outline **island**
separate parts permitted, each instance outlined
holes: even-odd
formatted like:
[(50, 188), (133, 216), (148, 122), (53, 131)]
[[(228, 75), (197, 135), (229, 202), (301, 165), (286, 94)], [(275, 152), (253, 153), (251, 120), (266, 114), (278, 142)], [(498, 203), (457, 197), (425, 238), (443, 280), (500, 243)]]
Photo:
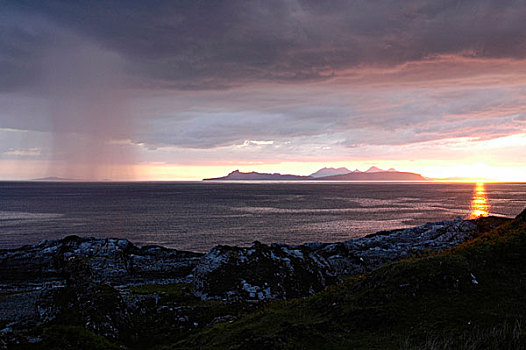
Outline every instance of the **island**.
[(242, 172), (238, 170), (233, 171), (227, 175), (222, 177), (202, 179), (205, 181), (314, 181), (404, 181), (428, 181), (429, 179), (424, 177), (420, 174), (408, 172), (401, 172), (392, 168), (385, 170), (373, 166), (365, 171), (356, 170), (351, 171), (346, 168), (323, 168), (310, 175), (305, 176), (297, 175), (274, 173)]
[(223, 180), (232, 181), (240, 181), (238, 180), (247, 181), (264, 181), (268, 180), (273, 181), (290, 181), (309, 180), (314, 179), (310, 176), (288, 175), (284, 175), (277, 173), (269, 173), (247, 172), (241, 172), (238, 170), (236, 170), (223, 177), (213, 178), (204, 179), (204, 181), (219, 181)]

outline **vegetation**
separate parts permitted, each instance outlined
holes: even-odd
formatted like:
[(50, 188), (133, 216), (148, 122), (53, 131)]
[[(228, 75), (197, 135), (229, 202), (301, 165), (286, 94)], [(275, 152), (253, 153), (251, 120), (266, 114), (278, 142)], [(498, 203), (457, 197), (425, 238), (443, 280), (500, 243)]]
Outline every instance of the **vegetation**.
[(37, 349), (60, 350), (106, 350), (119, 349), (119, 347), (103, 337), (81, 327), (64, 325), (58, 325), (44, 329), (39, 336), (42, 340), (41, 342), (22, 345), (17, 348), (24, 349)]
[(190, 293), (191, 287), (190, 283), (174, 283), (170, 284), (151, 284), (136, 286), (131, 288), (130, 292), (135, 294), (146, 295), (156, 294), (162, 296), (162, 297), (171, 301), (176, 302), (187, 305), (190, 304), (195, 304), (199, 299), (195, 297)]
[[(202, 327), (211, 323), (218, 317), (229, 315), (233, 318), (244, 312), (248, 305), (234, 304), (225, 304), (220, 301), (204, 301), (191, 295), (190, 284), (163, 284), (146, 285), (132, 288), (132, 293), (148, 296), (154, 295), (158, 297), (159, 303), (163, 308), (159, 311), (152, 299), (149, 303), (143, 303), (143, 307), (147, 312), (132, 314), (132, 321), (135, 326), (136, 335), (129, 337), (134, 339), (133, 343), (126, 344), (131, 348), (138, 349), (152, 348), (157, 345), (168, 344), (179, 340), (197, 331)], [(181, 316), (184, 322), (179, 322)]]

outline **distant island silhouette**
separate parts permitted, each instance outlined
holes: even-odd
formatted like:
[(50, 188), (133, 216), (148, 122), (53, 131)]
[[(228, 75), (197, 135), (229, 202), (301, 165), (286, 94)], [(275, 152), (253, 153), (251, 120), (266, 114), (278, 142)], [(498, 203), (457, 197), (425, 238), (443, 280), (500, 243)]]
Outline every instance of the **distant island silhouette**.
[(41, 178), (32, 179), (29, 181), (45, 181), (56, 182), (75, 181), (79, 181), (75, 179), (64, 178), (58, 177), (45, 177)]
[(430, 180), (417, 173), (405, 172), (401, 172), (392, 168), (385, 170), (373, 166), (364, 172), (357, 169), (353, 171), (343, 167), (339, 168), (323, 168), (310, 175), (305, 176), (299, 175), (274, 173), (242, 172), (238, 170), (233, 171), (227, 175), (222, 177), (202, 179), (205, 181), (260, 181), (306, 181), (304, 180), (329, 181), (427, 181)]

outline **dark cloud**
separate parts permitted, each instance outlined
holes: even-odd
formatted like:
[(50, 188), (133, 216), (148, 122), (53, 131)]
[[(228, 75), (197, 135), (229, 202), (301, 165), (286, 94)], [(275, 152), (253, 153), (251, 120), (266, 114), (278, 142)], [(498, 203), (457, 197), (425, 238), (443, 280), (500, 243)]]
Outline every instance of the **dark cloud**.
[(343, 69), (365, 65), (389, 66), (442, 54), (458, 54), (486, 58), (526, 58), (526, 4), (521, 1), (430, 0), (396, 1), (340, 1), (322, 2), (315, 0), (296, 1), (282, 0), (252, 1), (63, 1), (51, 0), (40, 2), (18, 0), (4, 2), (1, 18), (17, 18), (2, 25), (0, 70), (3, 86), (18, 87), (31, 79), (40, 51), (61, 41), (64, 32), (70, 32), (122, 55), (129, 75), (135, 78), (135, 86), (195, 89), (213, 89), (255, 81), (298, 81), (326, 79)]

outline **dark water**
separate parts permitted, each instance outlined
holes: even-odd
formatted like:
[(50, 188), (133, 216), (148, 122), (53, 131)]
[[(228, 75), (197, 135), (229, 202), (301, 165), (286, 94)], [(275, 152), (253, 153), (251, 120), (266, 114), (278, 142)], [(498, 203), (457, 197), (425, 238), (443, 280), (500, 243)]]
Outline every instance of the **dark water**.
[[(302, 243), (309, 241), (340, 241), (382, 230), (413, 226), (432, 221), (470, 216), (475, 184), (405, 183), (156, 183), (62, 183), (0, 182), (0, 247), (13, 247), (73, 234), (86, 236), (126, 238), (138, 244), (158, 244), (176, 248), (203, 251), (217, 244), (246, 245), (255, 240), (266, 242)], [(491, 215), (515, 216), (526, 207), (526, 184), (484, 184)]]

